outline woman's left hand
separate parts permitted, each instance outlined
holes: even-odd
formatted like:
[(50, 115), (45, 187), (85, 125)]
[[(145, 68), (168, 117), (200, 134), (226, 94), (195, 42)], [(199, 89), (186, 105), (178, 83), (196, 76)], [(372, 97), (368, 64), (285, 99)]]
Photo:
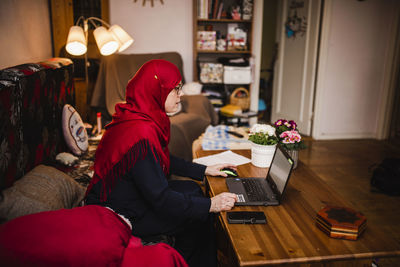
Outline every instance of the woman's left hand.
[(230, 168), (236, 171), (237, 169), (238, 168), (234, 165), (226, 163), (222, 164), (217, 164), (210, 166), (207, 167), (205, 171), (205, 175), (214, 176), (221, 176), (226, 177), (229, 176), (225, 173), (221, 171), (221, 169), (226, 168)]

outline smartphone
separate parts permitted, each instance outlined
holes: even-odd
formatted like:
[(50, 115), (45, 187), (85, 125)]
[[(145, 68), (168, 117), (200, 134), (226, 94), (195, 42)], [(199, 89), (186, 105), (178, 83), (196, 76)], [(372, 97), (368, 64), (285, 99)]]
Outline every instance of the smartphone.
[(227, 219), (229, 223), (234, 224), (263, 224), (267, 223), (267, 220), (265, 215), (264, 212), (244, 211), (239, 211), (235, 212), (233, 211), (229, 211), (231, 212), (227, 212)]

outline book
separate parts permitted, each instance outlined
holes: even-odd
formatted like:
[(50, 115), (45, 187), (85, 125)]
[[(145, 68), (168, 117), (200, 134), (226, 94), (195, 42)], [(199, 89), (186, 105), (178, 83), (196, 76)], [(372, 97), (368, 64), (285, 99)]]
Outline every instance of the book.
[(218, 2), (220, 1), (216, 0), (215, 0), (214, 5), (213, 15), (212, 18), (215, 19), (217, 18), (218, 4), (219, 6)]
[(240, 106), (232, 105), (233, 104), (229, 104), (222, 107), (221, 106), (220, 112), (229, 115), (240, 115), (242, 114), (242, 110)]
[(218, 12), (217, 15), (217, 19), (221, 19), (221, 16), (223, 8), (223, 3), (221, 2), (219, 6)]

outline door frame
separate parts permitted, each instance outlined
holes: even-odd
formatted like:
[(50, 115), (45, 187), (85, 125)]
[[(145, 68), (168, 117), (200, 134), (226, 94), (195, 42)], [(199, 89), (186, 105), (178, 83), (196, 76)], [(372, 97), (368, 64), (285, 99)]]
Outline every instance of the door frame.
[(305, 49), (302, 61), (301, 84), (300, 104), (297, 116), (289, 115), (282, 108), (283, 99), (282, 94), (283, 80), (288, 77), (284, 77), (285, 50), (287, 39), (285, 32), (285, 21), (287, 16), (290, 0), (285, 0), (278, 3), (277, 30), (276, 39), (279, 46), (278, 55), (274, 67), (273, 96), (272, 101), (271, 122), (281, 118), (295, 120), (302, 134), (308, 136), (312, 134), (313, 114), (313, 106), (315, 94), (315, 80), (318, 60), (320, 20), (322, 4), (317, 0), (309, 0), (306, 11), (307, 17), (307, 25), (304, 45)]
[[(386, 56), (386, 60), (389, 71), (385, 72), (383, 91), (383, 96), (379, 111), (378, 129), (376, 138), (381, 140), (389, 138), (390, 132), (391, 122), (392, 120), (395, 102), (395, 92), (397, 84), (397, 78), (400, 74), (400, 16), (397, 15), (397, 20), (395, 20), (391, 26), (392, 30), (389, 52)], [(395, 14), (400, 14), (400, 2), (396, 2)]]

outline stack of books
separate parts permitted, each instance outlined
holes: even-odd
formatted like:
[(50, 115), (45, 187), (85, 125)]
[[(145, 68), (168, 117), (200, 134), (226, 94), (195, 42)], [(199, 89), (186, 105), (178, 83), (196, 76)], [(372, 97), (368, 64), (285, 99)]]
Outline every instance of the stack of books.
[(198, 0), (197, 2), (198, 6), (197, 7), (198, 13), (197, 15), (199, 19), (219, 19), (223, 17), (226, 17), (226, 13), (224, 10), (224, 4), (222, 0)]

